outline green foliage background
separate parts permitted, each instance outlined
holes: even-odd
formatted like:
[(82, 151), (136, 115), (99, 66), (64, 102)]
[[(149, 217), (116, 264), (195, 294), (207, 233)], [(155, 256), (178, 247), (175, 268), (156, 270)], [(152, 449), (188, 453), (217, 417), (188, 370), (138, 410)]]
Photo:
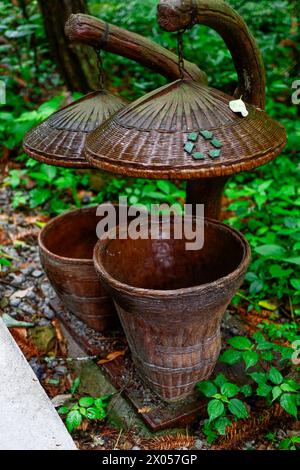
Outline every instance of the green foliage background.
[[(275, 161), (250, 173), (239, 174), (229, 180), (226, 190), (226, 220), (244, 233), (250, 241), (253, 252), (253, 259), (243, 290), (235, 300), (244, 302), (249, 309), (271, 308), (294, 321), (300, 313), (300, 222), (299, 218), (300, 196), (299, 182), (300, 126), (300, 106), (291, 105), (292, 82), (300, 77), (299, 62), (300, 51), (299, 30), (292, 25), (295, 19), (300, 18), (298, 0), (250, 1), (230, 0), (230, 4), (237, 9), (244, 18), (258, 41), (266, 64), (267, 82), (267, 112), (287, 127), (288, 144), (282, 155)], [(184, 185), (163, 181), (131, 180), (49, 167), (35, 162), (22, 154), (21, 143), (25, 132), (64, 104), (69, 97), (51, 59), (41, 17), (35, 0), (28, 4), (28, 20), (10, 0), (1, 0), (0, 5), (0, 79), (5, 81), (7, 88), (7, 105), (0, 107), (0, 143), (3, 155), (8, 155), (12, 162), (5, 184), (12, 188), (12, 202), (15, 209), (21, 210), (34, 209), (54, 215), (74, 205), (88, 204), (127, 195), (130, 203), (166, 201), (173, 203), (184, 199)], [(210, 85), (230, 93), (235, 89), (236, 77), (230, 54), (219, 36), (213, 31), (198, 25), (185, 34), (185, 56), (207, 72)], [(88, 0), (91, 13), (113, 23), (152, 38), (164, 46), (176, 52), (176, 41), (174, 36), (160, 31), (156, 23), (156, 0), (99, 1)], [(132, 100), (165, 83), (163, 78), (126, 59), (104, 52), (104, 66), (107, 73), (107, 86), (112, 90)]]

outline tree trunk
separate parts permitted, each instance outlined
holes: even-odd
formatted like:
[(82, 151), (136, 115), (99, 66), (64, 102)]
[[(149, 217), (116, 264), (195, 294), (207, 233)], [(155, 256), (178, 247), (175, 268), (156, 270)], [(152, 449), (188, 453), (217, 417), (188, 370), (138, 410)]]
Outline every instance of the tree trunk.
[(187, 190), (186, 203), (192, 205), (191, 212), (194, 215), (196, 215), (196, 204), (204, 204), (204, 217), (219, 220), (221, 219), (222, 197), (224, 190), (225, 185), (228, 180), (228, 177), (216, 177), (214, 178), (202, 178), (199, 180), (189, 180), (187, 183)]
[(96, 68), (96, 57), (93, 52), (89, 47), (70, 44), (64, 33), (64, 27), (67, 20), (72, 13), (88, 13), (87, 8), (86, 0), (38, 0), (39, 6), (42, 13), (46, 32), (53, 57), (57, 65), (59, 71), (69, 90), (74, 91), (87, 92), (97, 88), (98, 84)]

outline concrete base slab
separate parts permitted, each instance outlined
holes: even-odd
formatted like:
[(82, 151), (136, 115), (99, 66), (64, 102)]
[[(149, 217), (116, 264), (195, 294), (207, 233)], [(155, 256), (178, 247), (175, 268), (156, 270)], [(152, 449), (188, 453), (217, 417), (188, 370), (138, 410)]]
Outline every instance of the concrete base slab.
[(76, 446), (48, 397), (28, 363), (9, 332), (2, 319), (0, 317), (0, 450), (76, 450)]

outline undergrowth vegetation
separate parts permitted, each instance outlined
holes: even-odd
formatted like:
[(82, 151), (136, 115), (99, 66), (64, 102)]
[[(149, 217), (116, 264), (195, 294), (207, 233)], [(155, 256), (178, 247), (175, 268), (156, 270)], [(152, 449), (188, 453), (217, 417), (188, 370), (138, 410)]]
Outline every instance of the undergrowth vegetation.
[[(202, 429), (210, 442), (222, 437), (236, 420), (246, 420), (251, 414), (252, 399), (263, 400), (264, 406), (272, 408), (277, 402), (286, 413), (295, 418), (300, 405), (299, 383), (293, 375), (295, 367), (292, 358), (299, 344), (300, 292), (300, 163), (300, 106), (291, 104), (292, 86), (299, 72), (299, 32), (294, 23), (299, 16), (297, 0), (252, 1), (232, 0), (228, 2), (241, 13), (256, 37), (265, 60), (267, 80), (267, 112), (287, 128), (288, 144), (280, 157), (262, 168), (230, 178), (226, 187), (223, 211), (224, 220), (245, 234), (252, 248), (252, 261), (243, 286), (233, 300), (231, 308), (234, 313), (244, 310), (246, 314), (265, 318), (247, 337), (232, 337), (220, 357), (221, 362), (231, 365), (241, 363), (249, 380), (245, 385), (236, 384), (222, 373), (213, 379), (198, 384), (199, 393), (208, 398), (208, 417)], [(4, 184), (11, 188), (12, 207), (20, 211), (35, 210), (53, 217), (69, 208), (115, 200), (120, 196), (127, 196), (130, 204), (166, 202), (172, 204), (176, 202), (184, 203), (185, 183), (119, 178), (99, 172), (81, 171), (51, 167), (28, 158), (22, 151), (21, 143), (25, 133), (63, 105), (80, 96), (66, 91), (50, 57), (41, 17), (36, 1), (29, 2), (27, 19), (15, 4), (2, 0), (0, 4), (0, 53), (3, 58), (0, 68), (0, 78), (5, 81), (7, 89), (7, 104), (0, 107), (0, 135), (2, 162), (9, 163)], [(230, 55), (219, 36), (205, 27), (196, 27), (185, 33), (185, 57), (207, 72), (210, 85), (232, 94), (236, 85), (236, 76)], [(176, 37), (160, 31), (156, 23), (155, 14), (156, 0), (131, 0), (127, 2), (112, 0), (105, 2), (89, 0), (91, 13), (103, 19), (150, 37), (176, 52)], [(104, 52), (104, 65), (107, 85), (112, 91), (132, 100), (165, 83), (165, 79), (126, 59)], [(70, 431), (77, 427), (85, 416), (101, 419), (105, 416), (103, 401), (85, 398), (62, 410), (67, 416)], [(296, 449), (299, 444), (299, 436), (279, 441), (270, 431), (266, 436), (276, 446), (283, 449)], [(0, 265), (7, 266), (12, 261), (0, 256)]]

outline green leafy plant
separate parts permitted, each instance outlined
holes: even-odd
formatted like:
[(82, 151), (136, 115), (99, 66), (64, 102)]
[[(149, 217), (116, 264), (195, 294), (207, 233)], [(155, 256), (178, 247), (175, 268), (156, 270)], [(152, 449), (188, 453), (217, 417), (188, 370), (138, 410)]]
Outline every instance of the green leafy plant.
[(238, 336), (231, 339), (228, 342), (232, 348), (226, 350), (220, 357), (221, 362), (232, 365), (242, 361), (247, 372), (250, 367), (253, 371), (247, 373), (255, 383), (254, 392), (256, 396), (263, 397), (266, 401), (267, 405), (271, 405), (274, 401), (278, 401), (283, 409), (293, 417), (297, 418), (298, 409), (300, 405), (300, 385), (292, 379), (283, 376), (281, 372), (273, 364), (275, 358), (280, 365), (291, 365), (290, 361), (294, 351), (292, 348), (267, 341), (262, 333), (258, 332), (253, 335), (253, 341), (246, 337)]
[(267, 439), (272, 442), (274, 446), (280, 450), (299, 450), (300, 448), (300, 436), (294, 436), (285, 438), (280, 440), (274, 433), (270, 432), (266, 434)]
[(246, 385), (247, 386), (240, 387), (235, 384), (228, 381), (224, 374), (220, 374), (213, 380), (203, 381), (196, 384), (196, 389), (209, 399), (207, 407), (207, 410), (209, 418), (204, 424), (203, 431), (206, 436), (209, 443), (212, 443), (218, 435), (225, 435), (227, 427), (232, 425), (232, 420), (244, 419), (248, 417), (248, 411), (247, 406), (244, 401), (239, 398), (243, 396), (249, 396), (251, 393), (251, 387)]
[(300, 339), (300, 335), (298, 334), (299, 328), (298, 324), (294, 322), (286, 323), (273, 323), (265, 321), (261, 323), (258, 327), (264, 333), (273, 341), (284, 340), (288, 341), (290, 344)]
[(65, 416), (66, 427), (70, 433), (79, 427), (82, 423), (84, 419), (96, 421), (101, 421), (106, 418), (107, 408), (112, 395), (107, 395), (99, 398), (95, 398), (88, 396), (82, 397), (74, 403), (74, 402), (66, 406), (63, 406), (58, 409), (58, 413)]
[(272, 366), (267, 373), (259, 372), (254, 372), (249, 374), (252, 379), (256, 382), (257, 386), (256, 391), (256, 395), (265, 398), (268, 405), (278, 400), (282, 408), (289, 414), (296, 418), (298, 414), (298, 409), (300, 405), (300, 392), (299, 394), (300, 385), (292, 379), (284, 378), (279, 370)]
[(2, 250), (2, 246), (0, 244), (0, 269), (1, 271), (2, 267), (10, 267), (12, 263), (12, 257), (6, 253)]
[(280, 450), (299, 450), (300, 448), (300, 436), (292, 436), (292, 437), (284, 439), (280, 442), (279, 447)]
[(70, 392), (73, 396), (76, 393), (80, 385), (81, 381), (80, 377), (79, 376), (74, 379), (70, 388)]
[[(278, 402), (283, 410), (296, 419), (300, 405), (300, 384), (287, 375), (292, 365), (291, 360), (294, 350), (288, 346), (272, 342), (258, 330), (251, 339), (243, 336), (237, 336), (228, 340), (229, 347), (220, 356), (219, 361), (231, 365), (242, 363), (249, 378), (250, 383), (240, 386), (231, 382), (223, 374), (219, 374), (214, 379), (197, 383), (196, 389), (209, 399), (207, 406), (207, 411), (209, 419), (204, 422), (203, 431), (210, 444), (219, 436), (225, 435), (228, 427), (232, 425), (232, 420), (246, 419), (249, 414), (247, 406), (247, 399), (256, 397), (264, 399), (267, 406), (271, 406), (274, 402)], [(293, 335), (289, 338), (293, 341), (297, 337), (297, 330), (293, 328)], [(279, 370), (275, 364), (280, 364), (283, 369)]]

